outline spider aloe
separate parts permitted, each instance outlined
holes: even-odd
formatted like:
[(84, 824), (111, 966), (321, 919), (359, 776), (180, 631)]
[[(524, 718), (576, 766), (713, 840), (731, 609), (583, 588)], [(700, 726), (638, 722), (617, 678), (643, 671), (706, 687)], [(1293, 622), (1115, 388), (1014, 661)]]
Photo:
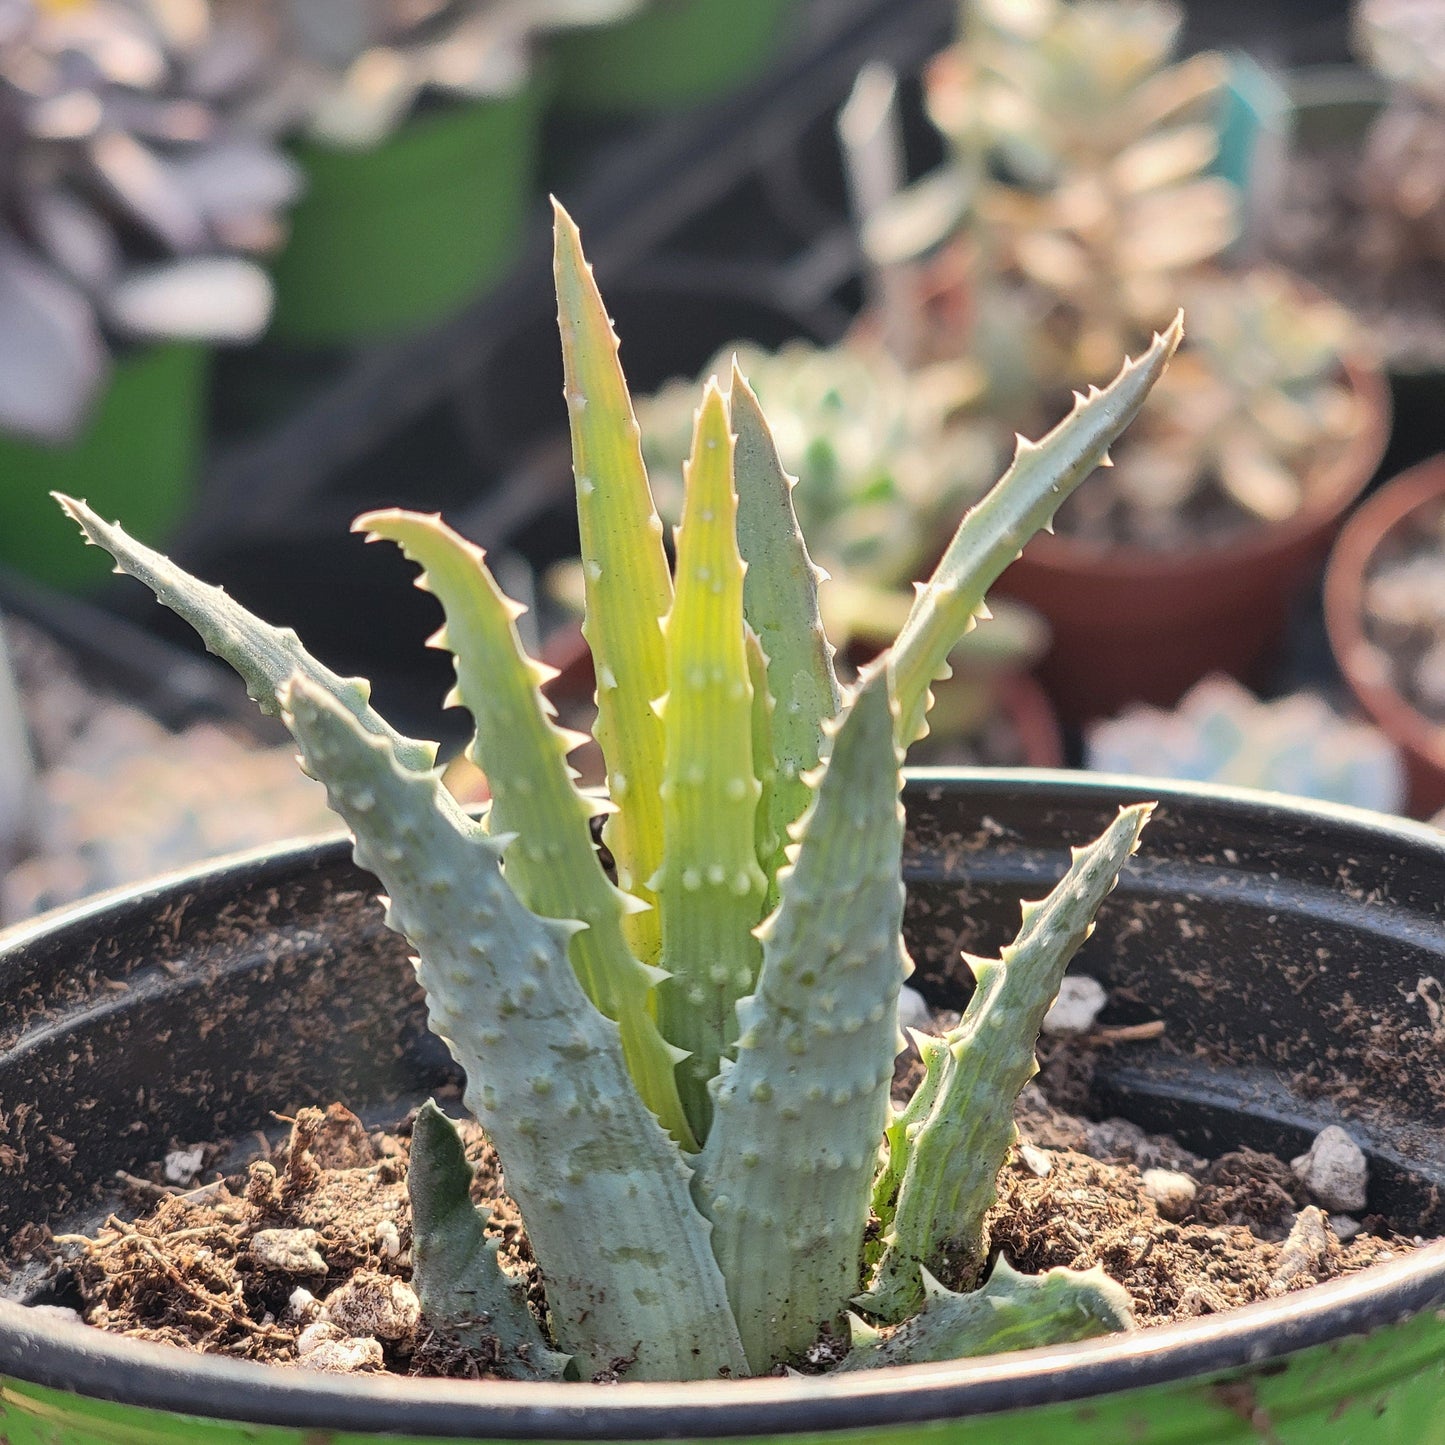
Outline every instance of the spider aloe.
[[(1005, 478), (963, 521), (893, 647), (851, 687), (840, 686), (818, 617), (817, 584), (763, 414), (741, 375), (707, 385), (698, 410), (674, 568), (667, 561), (613, 333), (570, 218), (558, 210), (555, 265), (601, 743), (607, 759), (607, 796), (580, 793), (566, 760), (578, 737), (558, 729), (538, 688), (547, 672), (523, 652), (514, 625), (520, 609), (497, 588), (480, 551), (434, 517), (392, 510), (363, 515), (356, 528), (404, 548), (446, 615), (434, 643), (455, 653), (458, 700), (476, 720), (472, 754), (492, 782), (489, 814), (473, 819), (442, 788), (433, 746), (401, 736), (369, 706), (367, 684), (331, 674), (289, 632), (272, 628), (72, 500), (63, 503), (84, 529), (241, 672), (262, 709), (281, 714), (387, 896), (388, 921), (411, 941), (434, 1028), (466, 1072), (465, 1102), (495, 1144), (544, 1280), (548, 1317), (538, 1320), (501, 1266), (467, 1197), (469, 1173), (448, 1121), (429, 1108), (417, 1122), (411, 1175), (417, 1287), (433, 1322), (482, 1333), (516, 1375), (693, 1379), (763, 1373), (855, 1320), (850, 1368), (1079, 1338), (1129, 1323), (1123, 1290), (1096, 1273), (1029, 1278), (987, 1261), (986, 1219), (1042, 1014), (1146, 821), (1147, 804), (1125, 809), (1043, 902), (1026, 905), (1021, 933), (996, 961), (968, 960), (979, 986), (959, 1026), (941, 1040), (923, 1040), (928, 1077), (901, 1115), (890, 1109), (899, 988), (911, 967), (901, 937), (901, 755), (925, 729), (931, 688), (956, 640), (985, 614), (984, 592), (1131, 419), (1178, 341), (1178, 323), (1039, 443), (1021, 442)], [(589, 824), (601, 812), (614, 872), (603, 870)], [(865, 1254), (870, 1209), (879, 1226)]]

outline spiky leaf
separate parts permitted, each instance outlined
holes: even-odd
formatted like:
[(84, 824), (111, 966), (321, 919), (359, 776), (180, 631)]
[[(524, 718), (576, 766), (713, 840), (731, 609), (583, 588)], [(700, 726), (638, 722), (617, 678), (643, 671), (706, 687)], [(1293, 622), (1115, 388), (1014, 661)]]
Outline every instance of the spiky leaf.
[(517, 1378), (562, 1380), (570, 1358), (551, 1350), (527, 1304), (524, 1286), (499, 1268), (498, 1241), (486, 1235), (490, 1215), (470, 1202), (473, 1171), (455, 1127), (430, 1099), (415, 1115), (407, 1180), (413, 1225), (413, 1283), (425, 1314), (433, 1325), (447, 1329), (478, 1353), (495, 1358), (497, 1371)]
[[(585, 603), (583, 630), (595, 660), (598, 714), (594, 732), (606, 761), (609, 792), (618, 810), (607, 822), (605, 832), (622, 888), (652, 903), (651, 880), (663, 862), (661, 791), (664, 750), (662, 723), (653, 706), (667, 687), (667, 659), (661, 628), (672, 602), (672, 585), (662, 541), (662, 529), (649, 488), (633, 407), (618, 359), (618, 343), (583, 251), (577, 227), (559, 206), (556, 210), (554, 268), (577, 497)], [(627, 916), (624, 929), (638, 959), (656, 965), (661, 949), (661, 919), (651, 910)]]
[(782, 839), (775, 833), (772, 801), (776, 780), (773, 744), (774, 703), (769, 688), (766, 659), (759, 638), (750, 626), (745, 626), (748, 671), (752, 695), (752, 754), (754, 770), (759, 784), (759, 795), (755, 815), (755, 845), (758, 862), (768, 882), (768, 903), (775, 903), (775, 868), (782, 859)]
[(679, 1068), (683, 1100), (696, 1135), (705, 1139), (711, 1108), (707, 1086), (738, 1029), (734, 1006), (754, 985), (762, 951), (752, 931), (761, 920), (768, 884), (756, 857), (756, 813), (761, 789), (751, 757), (754, 716), (743, 617), (743, 567), (736, 540), (731, 436), (723, 396), (711, 382), (698, 414), (683, 515), (677, 534), (676, 597), (666, 624), (668, 688), (665, 704), (666, 760), (662, 793), (666, 861), (655, 880), (662, 916), (664, 958), (671, 976), (658, 988), (659, 1018), (665, 1037), (692, 1054)]
[(266, 715), (280, 715), (279, 691), (293, 674), (298, 672), (339, 702), (368, 733), (388, 740), (404, 767), (427, 770), (435, 763), (436, 744), (402, 737), (369, 705), (370, 685), (365, 679), (339, 677), (309, 654), (293, 630), (274, 627), (254, 615), (217, 587), (199, 581), (162, 555), (131, 538), (119, 525), (106, 523), (83, 502), (56, 493), (56, 500), (80, 526), (88, 542), (109, 552), (117, 563), (116, 570), (131, 575), (149, 587), (158, 600), (195, 628), (208, 650), (231, 665), (245, 681), (249, 694)]
[(1137, 413), (1183, 336), (1179, 317), (1138, 361), (1127, 361), (1107, 388), (1076, 399), (1072, 412), (1036, 444), (1019, 437), (1014, 462), (988, 495), (966, 514), (930, 580), (920, 587), (904, 626), (890, 652), (900, 713), (900, 738), (907, 746), (925, 732), (930, 683), (947, 675), (947, 656), (959, 639), (985, 615), (985, 593), (1036, 532), (1049, 527), (1060, 504), (1107, 456), (1108, 448)]
[(853, 1349), (839, 1368), (844, 1371), (952, 1360), (1077, 1341), (1132, 1328), (1132, 1310), (1127, 1292), (1098, 1268), (1083, 1272), (1058, 1267), (1038, 1276), (1020, 1274), (1000, 1256), (987, 1282), (978, 1290), (962, 1294), (950, 1292), (929, 1275), (924, 1274), (924, 1302), (921, 1311), (885, 1336), (854, 1319)]
[(901, 1176), (892, 1221), (883, 1238), (884, 1252), (864, 1306), (886, 1320), (900, 1320), (914, 1309), (922, 1297), (921, 1267), (958, 1281), (972, 1281), (986, 1254), (985, 1217), (997, 1198), (996, 1176), (1016, 1135), (1012, 1112), (1020, 1090), (1037, 1071), (1034, 1042), (1070, 959), (1092, 931), (1095, 914), (1136, 845), (1153, 804), (1125, 807), (1101, 837), (1085, 847), (1073, 850), (1069, 872), (1044, 900), (1023, 904), (1021, 930), (997, 961), (969, 958), (977, 988), (958, 1026), (945, 1035), (946, 1052), (937, 1050), (928, 1065), (942, 1077), (925, 1085), (933, 1097), (926, 1117), (889, 1140), (905, 1150), (902, 1165), (890, 1158), (889, 1173)]
[(747, 1370), (704, 1220), (690, 1200), (691, 1169), (631, 1086), (616, 1025), (591, 1006), (567, 958), (575, 923), (539, 918), (522, 906), (501, 875), (504, 840), (488, 834), (447, 795), (437, 772), (419, 773), (400, 767), (388, 742), (365, 733), (345, 710), (299, 675), (282, 692), (282, 703), (308, 769), (326, 784), (331, 804), (353, 830), (357, 862), (377, 875), (389, 895), (388, 922), (412, 943), (432, 1025), (466, 1073), (465, 1102), (494, 1145), (545, 1278), (555, 1340), (587, 1376), (626, 1361), (635, 1379), (692, 1379)]
[(866, 677), (839, 726), (814, 804), (803, 820), (795, 863), (781, 877), (782, 903), (761, 929), (764, 959), (756, 993), (740, 1002), (737, 1056), (714, 1083), (715, 1119), (698, 1167), (693, 1191), (714, 1226), (713, 1242), (750, 1362), (759, 1371), (806, 1349), (826, 1323), (837, 1320), (857, 1286), (869, 1186), (886, 1117), (898, 1040), (897, 1003), (899, 987), (910, 968), (900, 933), (904, 893), (900, 872), (903, 831), (899, 765), (886, 673), (879, 668)]
[(623, 918), (638, 905), (609, 881), (598, 862), (589, 826), (597, 805), (578, 793), (565, 757), (581, 738), (558, 728), (539, 689), (549, 673), (526, 654), (514, 626), (521, 609), (501, 591), (486, 566), (482, 551), (433, 517), (391, 509), (358, 517), (352, 529), (394, 541), (424, 569), (416, 584), (435, 595), (446, 613), (446, 627), (432, 640), (455, 654), (459, 699), (472, 714), (477, 730), (471, 756), (488, 778), (492, 801), (488, 827), (495, 834), (519, 833), (505, 860), (506, 880), (526, 907), (547, 918), (574, 918), (588, 925), (571, 940), (570, 957), (589, 998), (606, 1016), (618, 1022), (627, 1063), (643, 1100), (685, 1148), (697, 1147), (678, 1096), (675, 1068), (683, 1054), (664, 1041), (649, 1010), (652, 991), (662, 974), (633, 957), (623, 932)]
[[(823, 722), (838, 714), (840, 694), (832, 663), (833, 650), (823, 633), (818, 600), (819, 571), (811, 561), (799, 529), (791, 495), (795, 483), (782, 466), (762, 407), (735, 364), (731, 382), (730, 413), (737, 440), (734, 467), (738, 500), (737, 527), (739, 549), (747, 567), (744, 596), (746, 614), (767, 658), (769, 690), (774, 700), (773, 749), (775, 779), (768, 808), (780, 850), (812, 798), (802, 775), (819, 762)], [(773, 875), (782, 860), (780, 854), (766, 871)]]

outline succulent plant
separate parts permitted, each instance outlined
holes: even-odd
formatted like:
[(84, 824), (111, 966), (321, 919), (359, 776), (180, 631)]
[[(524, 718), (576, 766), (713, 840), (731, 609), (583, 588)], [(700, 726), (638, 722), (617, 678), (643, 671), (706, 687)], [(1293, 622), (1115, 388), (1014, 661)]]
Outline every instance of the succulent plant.
[(1094, 770), (1259, 788), (1388, 812), (1398, 811), (1404, 800), (1404, 776), (1400, 758), (1388, 739), (1373, 726), (1340, 718), (1317, 694), (1302, 692), (1262, 702), (1234, 680), (1216, 674), (1197, 683), (1171, 711), (1135, 704), (1116, 717), (1093, 725), (1086, 737), (1086, 764)]
[[(987, 431), (959, 420), (980, 383), (967, 366), (948, 362), (911, 375), (870, 338), (855, 337), (830, 348), (794, 340), (774, 352), (745, 342), (722, 348), (703, 368), (701, 376), (728, 375), (734, 360), (764, 407), (780, 458), (797, 481), (792, 502), (812, 557), (836, 584), (821, 596), (825, 625), (839, 643), (853, 636), (886, 640), (896, 632), (911, 605), (912, 583), (936, 558), (938, 548), (965, 510), (982, 496), (995, 473), (999, 453)], [(697, 386), (679, 378), (639, 403), (638, 412), (650, 481), (663, 522), (674, 524), (682, 518), (684, 468), (690, 451)]]
[(1371, 240), (1381, 259), (1405, 260), (1418, 255), (1445, 260), (1445, 14), (1430, 0), (1359, 0), (1353, 13), (1356, 48), (1391, 87), (1390, 101), (1368, 132), (1359, 173), (1362, 191), (1383, 222)]
[(530, 76), (535, 38), (550, 30), (607, 23), (633, 12), (640, 0), (229, 0), (234, 21), (283, 58), (283, 78), (261, 98), (260, 105), (271, 122), (298, 126), (314, 138), (338, 146), (361, 148), (378, 145), (429, 95), (471, 100), (510, 95)]
[(247, 340), (261, 332), (270, 314), (271, 292), (266, 273), (241, 253), (267, 250), (282, 238), (277, 212), (299, 192), (299, 172), (264, 136), (236, 122), (229, 104), (250, 70), (214, 30), (204, 5), (167, 5), (155, 0), (83, 0), (65, 5), (5, 0), (0, 15), (0, 325), (6, 339), (0, 366), (0, 429), (53, 442), (76, 435), (106, 379), (108, 349), (164, 339)]
[(930, 114), (953, 148), (952, 164), (930, 186), (951, 188), (984, 277), (995, 285), (1015, 280), (1034, 287), (1043, 328), (1022, 338), (1048, 378), (1104, 373), (1135, 335), (1172, 313), (1180, 277), (1222, 253), (1238, 232), (1237, 197), (1229, 183), (1209, 173), (1219, 147), (1215, 118), (1227, 74), (1222, 57), (1206, 53), (1169, 65), (1182, 21), (1182, 8), (1165, 0), (968, 0), (961, 8), (959, 40), (930, 67), (927, 90)]
[(934, 306), (923, 355), (967, 358), (990, 380), (980, 409), (1007, 429), (1033, 431), (1057, 413), (1075, 378), (1106, 375), (1112, 358), (1139, 345), (1181, 299), (1195, 323), (1170, 382), (1151, 402), (1119, 453), (1119, 466), (1060, 516), (1061, 529), (1150, 544), (1184, 545), (1206, 524), (1218, 532), (1254, 518), (1276, 521), (1303, 505), (1311, 463), (1359, 425), (1341, 380), (1344, 354), (1359, 345), (1346, 315), (1277, 276), (1220, 269), (1239, 222), (1235, 187), (1211, 171), (1218, 148), (1218, 114), (1228, 70), (1221, 56), (1204, 54), (1170, 64), (1183, 10), (1162, 0), (966, 0), (958, 43), (932, 65), (928, 84), (929, 110), (953, 149), (945, 168), (904, 195), (869, 231), (869, 249), (880, 258), (920, 252), (946, 239), (959, 305)]
[[(748, 342), (721, 348), (700, 376), (727, 375), (735, 361), (764, 408), (780, 459), (796, 482), (791, 499), (812, 558), (832, 584), (819, 595), (823, 624), (849, 666), (865, 660), (894, 637), (911, 610), (914, 582), (926, 574), (962, 514), (985, 493), (1001, 456), (990, 429), (963, 415), (981, 385), (970, 365), (946, 361), (909, 372), (883, 348), (880, 338), (864, 330), (829, 348), (794, 340), (773, 353)], [(986, 624), (967, 633), (949, 657), (954, 676), (936, 687), (929, 756), (968, 749), (986, 732), (997, 711), (999, 681), (1034, 666), (1049, 648), (1049, 627), (1035, 612), (1017, 602), (998, 601)], [(691, 445), (697, 383), (678, 379), (638, 403), (638, 415), (652, 490), (664, 523), (675, 524), (682, 516), (683, 473)], [(564, 585), (569, 595), (581, 592), (570, 580)]]
[(1361, 424), (1362, 404), (1341, 373), (1342, 356), (1356, 346), (1354, 321), (1342, 307), (1324, 296), (1306, 296), (1292, 275), (1262, 266), (1236, 275), (1217, 273), (1194, 277), (1180, 287), (1191, 321), (1190, 341), (1153, 394), (1104, 486), (1081, 497), (1070, 516), (1075, 534), (1124, 535), (1138, 542), (1183, 546), (1206, 512), (1230, 505), (1240, 515), (1271, 523), (1287, 519), (1309, 503), (1308, 477), (1349, 441)]
[[(1151, 805), (1127, 807), (1043, 901), (1024, 905), (1022, 931), (997, 960), (969, 959), (978, 988), (956, 1030), (923, 1042), (928, 1076), (904, 1113), (889, 1119), (899, 989), (910, 967), (902, 940), (900, 756), (926, 728), (930, 686), (994, 580), (1131, 419), (1179, 339), (1177, 323), (1039, 443), (1022, 442), (1004, 479), (962, 522), (892, 647), (845, 693), (838, 687), (817, 608), (817, 579), (790, 506), (790, 489), (756, 398), (736, 370), (726, 391), (709, 382), (698, 410), (673, 573), (667, 562), (613, 333), (571, 221), (558, 212), (556, 278), (601, 742), (608, 766), (606, 797), (580, 794), (565, 761), (576, 740), (553, 725), (513, 625), (519, 609), (496, 587), (479, 550), (432, 517), (388, 509), (358, 518), (359, 531), (400, 544), (447, 617), (434, 642), (455, 653), (458, 699), (477, 724), (472, 753), (493, 783), (490, 813), (474, 820), (441, 787), (434, 746), (401, 736), (370, 707), (365, 683), (332, 675), (299, 645), (73, 501), (63, 502), (85, 531), (235, 665), (264, 709), (280, 713), (388, 896), (388, 919), (413, 945), (432, 1023), (466, 1073), (465, 1100), (496, 1148), (546, 1285), (547, 1325), (524, 1308), (467, 1201), (468, 1173), (445, 1119), (429, 1110), (414, 1146), (411, 1183), (418, 1292), (437, 1323), (490, 1333), (519, 1375), (620, 1371), (633, 1379), (691, 1379), (763, 1373), (840, 1327), (851, 1300), (890, 1332), (858, 1326), (854, 1362), (925, 1358), (1087, 1336), (1128, 1323), (1128, 1298), (1099, 1272), (1026, 1280), (987, 1266), (987, 1218), (1043, 1013), (1138, 837)], [(600, 811), (612, 874), (598, 860), (590, 825)], [(880, 1226), (864, 1255), (870, 1200)]]

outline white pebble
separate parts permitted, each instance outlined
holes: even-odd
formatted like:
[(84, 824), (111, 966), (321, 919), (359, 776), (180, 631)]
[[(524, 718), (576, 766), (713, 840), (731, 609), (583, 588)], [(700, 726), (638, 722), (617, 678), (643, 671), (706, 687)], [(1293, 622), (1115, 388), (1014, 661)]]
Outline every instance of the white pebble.
[(200, 1145), (190, 1150), (179, 1150), (166, 1154), (163, 1163), (163, 1175), (168, 1182), (179, 1185), (189, 1185), (197, 1176), (202, 1166), (204, 1158), (204, 1146)]
[(900, 988), (898, 1004), (900, 1029), (916, 1029), (921, 1032), (934, 1032), (932, 1010), (921, 994), (915, 988), (905, 985)]
[(1142, 1172), (1144, 1194), (1149, 1198), (1162, 1218), (1176, 1222), (1184, 1218), (1193, 1206), (1197, 1193), (1197, 1185), (1191, 1177), (1178, 1171), (1159, 1168), (1150, 1168)]
[(383, 1348), (376, 1339), (364, 1337), (348, 1337), (320, 1343), (299, 1358), (297, 1362), (299, 1368), (320, 1372), (345, 1374), (376, 1371), (384, 1366)]
[(251, 1237), (249, 1248), (254, 1258), (264, 1266), (286, 1274), (303, 1275), (323, 1275), (328, 1271), (325, 1260), (317, 1248), (321, 1238), (316, 1231), (309, 1229), (274, 1229), (259, 1231)]
[(295, 1346), (298, 1357), (308, 1354), (323, 1344), (340, 1342), (346, 1338), (345, 1333), (326, 1320), (316, 1320), (303, 1329), (296, 1339)]
[(391, 1220), (382, 1220), (377, 1223), (374, 1233), (376, 1245), (385, 1258), (394, 1259), (401, 1254), (401, 1244), (400, 1235), (396, 1225)]
[(1040, 1178), (1046, 1177), (1051, 1171), (1053, 1162), (1052, 1155), (1047, 1151), (1028, 1143), (1020, 1142), (1018, 1150), (1021, 1161), (1030, 1173)]
[(1365, 1208), (1368, 1172), (1365, 1155), (1346, 1131), (1337, 1126), (1328, 1126), (1317, 1135), (1308, 1152), (1291, 1161), (1291, 1168), (1317, 1202), (1331, 1213), (1352, 1213)]
[(373, 1272), (363, 1271), (356, 1274), (325, 1300), (323, 1307), (323, 1317), (349, 1334), (374, 1336), (384, 1340), (401, 1340), (411, 1335), (420, 1319), (420, 1303), (412, 1287), (399, 1279)]
[(1108, 999), (1107, 992), (1097, 980), (1086, 975), (1071, 975), (1063, 978), (1058, 995), (1046, 1014), (1042, 1026), (1043, 1032), (1052, 1035), (1071, 1035), (1085, 1033), (1091, 1028)]
[(321, 1307), (320, 1302), (312, 1292), (303, 1286), (297, 1286), (288, 1298), (287, 1313), (296, 1320), (311, 1323), (319, 1315)]

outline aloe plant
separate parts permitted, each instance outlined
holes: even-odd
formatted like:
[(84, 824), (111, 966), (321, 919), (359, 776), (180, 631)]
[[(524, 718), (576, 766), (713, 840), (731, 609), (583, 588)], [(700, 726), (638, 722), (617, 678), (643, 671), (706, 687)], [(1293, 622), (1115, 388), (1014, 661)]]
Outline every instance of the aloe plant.
[[(846, 692), (838, 687), (818, 613), (817, 584), (762, 411), (740, 375), (707, 387), (698, 411), (674, 572), (667, 564), (614, 336), (571, 220), (558, 211), (556, 277), (602, 743), (611, 795), (578, 793), (565, 759), (576, 738), (555, 726), (514, 626), (519, 609), (495, 585), (480, 551), (433, 517), (387, 510), (358, 518), (357, 529), (403, 546), (447, 616), (434, 642), (455, 652), (460, 700), (477, 722), (473, 755), (493, 781), (491, 812), (474, 820), (442, 788), (433, 746), (402, 737), (371, 709), (365, 683), (332, 675), (299, 645), (69, 498), (63, 503), (85, 531), (235, 665), (264, 709), (281, 714), (387, 896), (387, 918), (413, 945), (433, 1024), (466, 1072), (465, 1102), (495, 1145), (546, 1285), (546, 1325), (527, 1312), (466, 1201), (467, 1169), (444, 1118), (427, 1110), (412, 1145), (416, 1283), (434, 1322), (479, 1331), (517, 1376), (622, 1372), (632, 1379), (694, 1379), (764, 1373), (843, 1325), (850, 1301), (868, 1313), (852, 1366), (1085, 1337), (1129, 1322), (1123, 1290), (1096, 1274), (1023, 1279), (997, 1266), (975, 1300), (987, 1257), (986, 1222), (1041, 1015), (1143, 827), (1150, 805), (1127, 807), (1041, 903), (1026, 905), (1020, 937), (996, 961), (970, 960), (979, 986), (958, 1028), (928, 1049), (929, 1076), (902, 1116), (890, 1117), (898, 990), (910, 968), (902, 937), (900, 758), (925, 728), (930, 689), (956, 640), (984, 610), (984, 592), (1132, 418), (1179, 339), (1179, 322), (1038, 444), (1022, 442), (1006, 477), (963, 521), (892, 648)], [(603, 811), (615, 878), (597, 861), (588, 824)], [(884, 1232), (864, 1256), (871, 1200)]]

